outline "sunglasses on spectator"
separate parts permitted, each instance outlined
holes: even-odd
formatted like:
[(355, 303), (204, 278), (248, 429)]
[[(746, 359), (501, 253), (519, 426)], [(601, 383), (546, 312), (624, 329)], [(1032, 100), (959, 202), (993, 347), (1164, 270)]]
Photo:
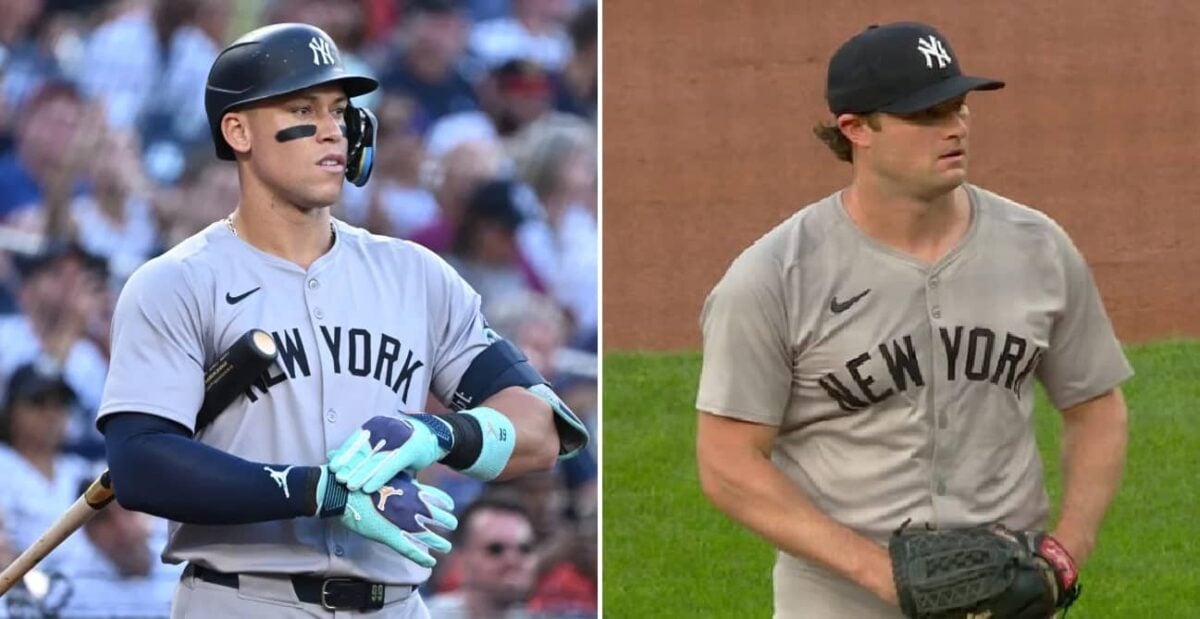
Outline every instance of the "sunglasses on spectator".
[(526, 556), (532, 553), (534, 548), (533, 544), (529, 542), (525, 542), (518, 544), (508, 544), (501, 542), (493, 542), (484, 546), (485, 551), (489, 556), (498, 557), (502, 555), (508, 550), (517, 550), (521, 556)]

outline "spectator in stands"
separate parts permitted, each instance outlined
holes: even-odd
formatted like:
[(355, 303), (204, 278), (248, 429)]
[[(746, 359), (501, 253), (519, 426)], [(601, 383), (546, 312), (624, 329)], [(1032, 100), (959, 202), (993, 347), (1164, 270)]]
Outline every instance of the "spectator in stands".
[(482, 297), (484, 314), (488, 316), (491, 305), (509, 296), (516, 296), (532, 291), (540, 291), (542, 287), (522, 260), (516, 240), (517, 231), (525, 221), (537, 216), (536, 198), (526, 185), (506, 179), (487, 181), (477, 189), (469, 200), (466, 211), (457, 229), (451, 254), (445, 258)]
[(46, 53), (37, 39), (37, 32), (33, 27), (44, 9), (42, 0), (0, 0), (0, 14), (5, 16), (0, 22), (0, 152), (10, 148), (8, 142), (15, 113), (27, 97), (39, 88), (44, 79), (55, 72), (57, 67), (52, 56)]
[(102, 133), (102, 124), (93, 122), (98, 119), (99, 108), (88, 108), (76, 89), (67, 82), (53, 81), (47, 83), (25, 103), (16, 126), (16, 148), (0, 157), (0, 224), (27, 230), (44, 231), (50, 211), (65, 211), (65, 203), (73, 193), (81, 193), (83, 188), (77, 185), (87, 160), (95, 155), (97, 143)]
[(98, 26), (86, 36), (85, 55), (88, 59), (87, 65), (79, 69), (78, 82), (86, 96), (103, 103), (107, 125), (121, 129), (133, 129), (154, 90), (157, 79), (162, 71), (162, 58), (151, 3), (143, 1), (118, 0), (104, 5), (104, 16)]
[(170, 116), (157, 115), (159, 120), (174, 123), (165, 131), (188, 141), (196, 141), (207, 136), (207, 120), (203, 105), (203, 90), (209, 68), (220, 48), (230, 12), (229, 0), (179, 0), (148, 2), (144, 0), (118, 0), (107, 5), (107, 17), (87, 37), (84, 54), (87, 60), (77, 77), (85, 94), (103, 102), (108, 126), (119, 129), (136, 129), (148, 112), (166, 110)]
[(440, 254), (451, 252), (455, 234), (465, 214), (468, 202), (480, 184), (500, 175), (506, 163), (502, 149), (494, 142), (486, 140), (471, 140), (453, 147), (443, 156), (428, 162), (427, 171), (428, 176), (427, 183), (431, 186), (438, 205), (438, 214), (434, 222), (413, 233), (412, 240)]
[[(0, 512), (8, 525), (14, 548), (22, 551), (41, 535), (77, 498), (80, 484), (94, 478), (95, 466), (77, 456), (61, 453), (70, 408), (76, 396), (61, 375), (40, 369), (33, 363), (17, 368), (8, 382), (0, 417), (0, 467), (5, 473), (4, 492), (0, 493)], [(60, 570), (80, 553), (81, 537), (72, 536), (40, 564), (44, 570)]]
[(447, 561), (453, 561), (459, 573), (460, 585), (456, 590), (431, 597), (427, 604), (431, 617), (451, 619), (527, 619), (530, 615), (522, 608), (535, 583), (535, 538), (530, 517), (519, 503), (496, 496), (485, 495), (463, 510), (455, 535), (454, 549)]
[[(383, 97), (377, 114), (379, 122), (379, 135), (375, 169), (371, 181), (366, 188), (368, 207), (365, 225), (374, 232), (400, 238), (410, 238), (413, 233), (434, 224), (438, 216), (437, 200), (422, 181), (421, 172), (424, 150), (421, 138), (413, 128), (414, 105), (411, 99), (388, 94)], [(349, 201), (344, 199), (349, 210)], [(347, 219), (353, 220), (348, 212)]]
[(570, 21), (569, 30), (574, 52), (554, 81), (555, 107), (559, 111), (576, 115), (587, 119), (594, 124), (597, 120), (598, 72), (598, 8), (594, 3), (582, 8)]
[(591, 127), (575, 117), (559, 114), (539, 120), (528, 127), (510, 143), (519, 176), (533, 188), (546, 214), (549, 231), (550, 264), (536, 271), (549, 281), (552, 294), (571, 313), (577, 332), (586, 333), (596, 330), (598, 319), (598, 261), (599, 247), (596, 211), (597, 188), (596, 137)]
[(414, 124), (422, 134), (436, 121), (444, 116), (478, 109), (478, 99), (474, 86), (464, 74), (460, 62), (464, 53), (468, 26), (460, 0), (409, 0), (404, 19), (398, 30), (398, 39), (395, 51), (385, 64), (387, 70), (383, 72), (381, 82), (385, 93), (411, 98), (415, 105)]
[(107, 336), (108, 322), (103, 319), (107, 290), (104, 284), (107, 275), (105, 263), (73, 244), (52, 246), (37, 256), (21, 258), (17, 263), (23, 275), (19, 298), (21, 313), (0, 317), (0, 377), (11, 378), (19, 367), (31, 363), (61, 374), (76, 396), (72, 401), (77, 403), (67, 433), (72, 448), (91, 456), (103, 456), (102, 438), (94, 426), (94, 414), (99, 404), (107, 369), (107, 358), (91, 337), (98, 335)]
[(207, 150), (191, 159), (177, 187), (158, 192), (155, 196), (155, 208), (159, 224), (160, 236), (163, 246), (169, 248), (227, 216), (240, 199), (237, 169), (233, 164), (215, 159)]
[[(525, 475), (519, 478), (493, 484), (493, 492), (512, 493), (529, 515), (537, 545), (535, 590), (540, 595), (539, 608), (555, 615), (579, 616), (595, 610), (597, 587), (593, 576), (589, 578), (576, 564), (581, 545), (588, 543), (580, 538), (580, 523), (595, 514), (593, 510), (582, 519), (569, 491), (562, 469)], [(594, 484), (595, 475), (593, 468), (591, 479)]]
[(232, 0), (191, 0), (173, 1), (157, 0), (146, 21), (120, 26), (116, 23), (102, 27), (89, 43), (89, 48), (113, 44), (112, 37), (120, 36), (126, 28), (140, 28), (153, 37), (141, 39), (145, 51), (153, 50), (154, 57), (140, 59), (152, 73), (128, 87), (104, 82), (114, 77), (102, 69), (96, 75), (83, 79), (90, 92), (98, 92), (108, 100), (140, 96), (131, 91), (148, 83), (150, 89), (138, 108), (115, 113), (109, 109), (109, 123), (121, 127), (127, 120), (134, 123), (146, 147), (145, 164), (148, 175), (161, 184), (172, 184), (178, 180), (188, 152), (195, 148), (212, 148), (204, 103), (204, 88), (211, 63), (224, 44), (232, 12)]
[[(183, 566), (168, 566), (158, 561), (150, 546), (150, 529), (157, 520), (140, 513), (126, 510), (114, 501), (93, 516), (84, 527), (85, 542), (63, 571), (74, 590), (61, 616), (79, 619), (107, 617), (166, 617), (170, 615), (172, 598)], [(86, 485), (79, 488), (79, 495), (86, 489)]]
[(575, 523), (570, 543), (561, 560), (544, 568), (541, 572), (534, 590), (527, 605), (528, 610), (539, 619), (551, 617), (558, 618), (574, 618), (595, 617), (598, 609), (598, 526), (595, 512)]
[(72, 236), (90, 253), (106, 260), (116, 290), (134, 270), (154, 254), (158, 247), (158, 231), (148, 193), (148, 183), (142, 171), (136, 134), (109, 129), (102, 139), (100, 150), (105, 155), (92, 160), (89, 171), (92, 192), (77, 197), (71, 204)]
[(568, 331), (568, 323), (561, 307), (550, 298), (544, 295), (528, 293), (517, 295), (511, 295), (492, 304), (488, 316), (489, 323), (496, 332), (518, 346), (525, 354), (534, 368), (552, 382), (556, 382), (558, 371), (558, 357), (566, 343)]
[(508, 138), (552, 110), (553, 100), (550, 77), (542, 67), (530, 60), (514, 59), (495, 68), (482, 88), (484, 95), (484, 108), (501, 137)]
[(470, 50), (494, 68), (514, 59), (529, 59), (551, 71), (557, 72), (565, 66), (571, 53), (571, 43), (564, 26), (571, 14), (567, 0), (512, 0), (512, 17), (504, 17), (486, 21), (475, 26), (470, 36)]

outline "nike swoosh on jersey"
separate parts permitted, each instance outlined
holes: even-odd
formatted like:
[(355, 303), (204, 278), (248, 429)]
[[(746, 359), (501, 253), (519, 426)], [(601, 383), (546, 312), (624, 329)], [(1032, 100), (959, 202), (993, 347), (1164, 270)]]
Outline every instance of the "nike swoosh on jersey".
[(238, 303), (259, 290), (262, 287), (257, 287), (237, 296), (233, 296), (227, 292), (225, 298), (228, 304), (233, 305)]
[(831, 299), (830, 306), (831, 313), (840, 313), (847, 310), (872, 290), (867, 289), (862, 292), (847, 300), (839, 303), (836, 296)]

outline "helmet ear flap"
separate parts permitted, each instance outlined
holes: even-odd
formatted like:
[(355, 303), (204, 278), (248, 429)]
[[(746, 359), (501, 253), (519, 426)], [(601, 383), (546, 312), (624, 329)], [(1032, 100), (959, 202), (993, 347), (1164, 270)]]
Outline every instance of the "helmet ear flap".
[(348, 105), (344, 113), (344, 119), (346, 123), (346, 135), (348, 142), (348, 148), (345, 177), (349, 182), (360, 187), (366, 184), (372, 171), (376, 138), (377, 125), (376, 116), (368, 109)]

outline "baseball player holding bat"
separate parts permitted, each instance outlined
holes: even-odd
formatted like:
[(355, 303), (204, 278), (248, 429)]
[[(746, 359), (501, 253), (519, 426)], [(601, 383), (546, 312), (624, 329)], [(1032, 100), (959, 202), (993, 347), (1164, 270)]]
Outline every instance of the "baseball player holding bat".
[[(337, 47), (322, 30), (303, 24), (279, 24), (249, 32), (218, 54), (209, 75), (205, 100), (217, 156), (237, 163), (242, 195), (233, 213), (135, 271), (120, 295), (113, 319), (112, 361), (99, 415), (117, 500), (124, 506), (172, 520), (165, 560), (188, 563), (173, 603), (173, 617), (267, 617), (356, 616), (417, 618), (429, 616), (415, 588), (427, 578), (436, 554), (450, 550), (445, 534), (456, 525), (448, 495), (414, 481), (413, 473), (438, 461), (484, 481), (547, 468), (582, 449), (588, 439), (584, 426), (513, 346), (486, 328), (477, 294), (436, 255), (412, 243), (378, 237), (330, 217), (346, 180), (361, 186), (370, 178), (375, 139), (374, 116), (349, 101), (378, 87), (374, 79), (345, 72)], [(204, 365), (248, 328), (261, 328), (274, 336), (280, 356), (257, 384), (202, 431), (196, 432)], [(421, 413), (430, 392), (456, 413), (441, 417)]]
[[(826, 95), (835, 122), (817, 127), (817, 133), (853, 170), (849, 186), (802, 209), (740, 254), (708, 297), (702, 312), (703, 362), (698, 395), (698, 461), (702, 486), (714, 505), (779, 549), (773, 573), (776, 618), (1049, 617), (1077, 596), (1077, 567), (1093, 550), (1105, 510), (1117, 488), (1124, 460), (1127, 412), (1119, 387), (1132, 373), (1109, 322), (1087, 265), (1064, 231), (1045, 215), (966, 182), (971, 148), (967, 93), (1002, 88), (997, 80), (965, 76), (946, 37), (924, 23), (897, 23), (867, 29), (842, 45), (829, 62)], [(1040, 381), (1064, 420), (1064, 488), (1061, 517), (1047, 535), (1049, 507), (1031, 421), (1034, 381)]]

